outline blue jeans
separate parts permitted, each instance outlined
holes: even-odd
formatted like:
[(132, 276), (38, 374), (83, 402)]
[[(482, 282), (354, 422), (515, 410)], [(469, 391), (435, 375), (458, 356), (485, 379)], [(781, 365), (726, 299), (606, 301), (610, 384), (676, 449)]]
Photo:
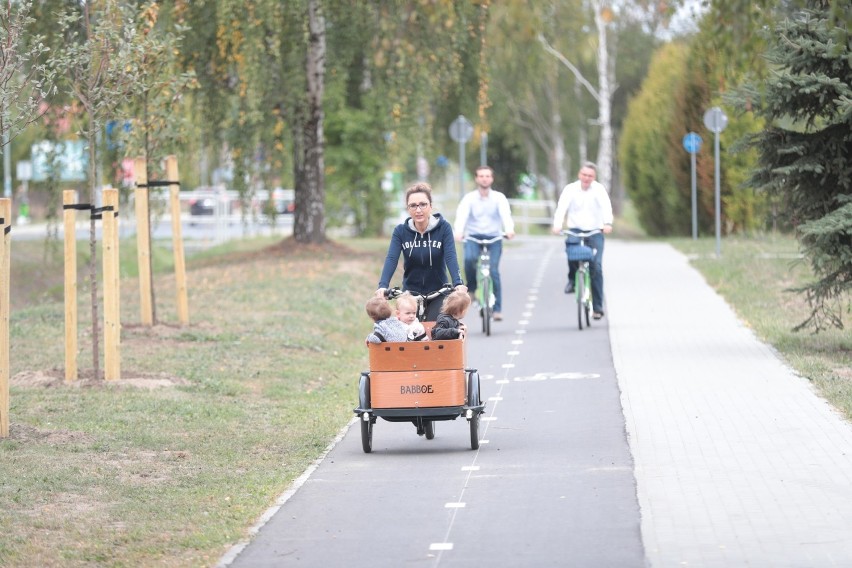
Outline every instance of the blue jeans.
[[(502, 311), (502, 306), (501, 283), (499, 271), (499, 264), (502, 252), (502, 241), (499, 240), (486, 246), (490, 256), (490, 263), (491, 275), (495, 300), (493, 311), (498, 313)], [(470, 241), (465, 241), (464, 246), (464, 267), (468, 290), (472, 293), (477, 289), (477, 271), (476, 267), (480, 252), (480, 245)], [(473, 234), (472, 237), (479, 239), (486, 239), (494, 237), (496, 235), (487, 235)]]
[[(603, 306), (604, 302), (603, 287), (602, 260), (604, 249), (604, 236), (601, 232), (585, 239), (586, 245), (596, 250), (595, 254), (590, 263), (590, 271), (592, 291), (593, 311), (599, 313), (603, 313)], [(576, 272), (579, 265), (579, 261), (568, 261), (568, 281), (573, 284)], [(566, 256), (568, 245), (566, 239)], [(579, 229), (571, 229), (579, 232)]]

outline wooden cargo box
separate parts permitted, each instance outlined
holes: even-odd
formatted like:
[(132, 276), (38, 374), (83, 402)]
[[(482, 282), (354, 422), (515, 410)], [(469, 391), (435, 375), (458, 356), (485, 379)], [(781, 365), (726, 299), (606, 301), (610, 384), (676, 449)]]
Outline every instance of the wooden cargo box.
[(404, 408), (458, 406), (464, 405), (466, 381), (465, 377), (464, 340), (450, 340), (448, 341), (390, 342), (369, 345), (371, 407), (376, 408)]

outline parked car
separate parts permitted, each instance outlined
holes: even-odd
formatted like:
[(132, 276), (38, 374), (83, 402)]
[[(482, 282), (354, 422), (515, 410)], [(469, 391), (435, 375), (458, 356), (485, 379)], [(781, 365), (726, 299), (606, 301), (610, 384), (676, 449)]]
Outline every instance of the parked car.
[(277, 214), (293, 214), (295, 210), (295, 191), (291, 189), (279, 189), (281, 188), (273, 190), (273, 201)]
[(193, 216), (215, 215), (216, 200), (215, 196), (211, 194), (207, 195), (200, 194), (190, 198), (190, 214)]
[(189, 200), (189, 214), (194, 216), (203, 215), (216, 215), (216, 198), (227, 199), (223, 189), (215, 186), (208, 187), (199, 187), (194, 190)]

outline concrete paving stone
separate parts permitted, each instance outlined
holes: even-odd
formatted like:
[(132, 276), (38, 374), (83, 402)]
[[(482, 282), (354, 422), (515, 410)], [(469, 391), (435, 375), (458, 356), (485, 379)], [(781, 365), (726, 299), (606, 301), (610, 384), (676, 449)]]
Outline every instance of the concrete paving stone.
[(784, 364), (773, 349), (761, 342), (679, 252), (662, 243), (630, 243), (613, 239), (607, 242), (605, 264), (608, 323), (630, 446), (634, 458), (646, 556), (651, 566), (852, 566), (852, 426), (805, 381)]

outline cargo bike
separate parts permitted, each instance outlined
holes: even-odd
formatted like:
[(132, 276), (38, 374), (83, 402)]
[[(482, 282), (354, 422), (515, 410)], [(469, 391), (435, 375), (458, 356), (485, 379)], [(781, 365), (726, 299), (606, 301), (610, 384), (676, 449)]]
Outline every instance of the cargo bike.
[[(359, 383), (359, 406), (353, 410), (359, 417), (363, 452), (368, 453), (372, 451), (373, 428), (379, 418), (391, 422), (410, 422), (415, 426), (418, 435), (424, 435), (427, 440), (435, 439), (435, 422), (463, 419), (469, 423), (471, 450), (479, 449), (479, 424), (486, 405), (481, 401), (480, 380), (477, 370), (465, 367), (465, 339), (369, 343), (369, 370), (361, 372)], [(419, 318), (423, 315), (422, 305), (424, 301), (436, 296), (443, 291), (437, 291), (425, 296), (417, 296)], [(401, 293), (397, 288), (388, 292), (388, 298), (394, 298)], [(434, 322), (423, 321), (428, 334)]]

